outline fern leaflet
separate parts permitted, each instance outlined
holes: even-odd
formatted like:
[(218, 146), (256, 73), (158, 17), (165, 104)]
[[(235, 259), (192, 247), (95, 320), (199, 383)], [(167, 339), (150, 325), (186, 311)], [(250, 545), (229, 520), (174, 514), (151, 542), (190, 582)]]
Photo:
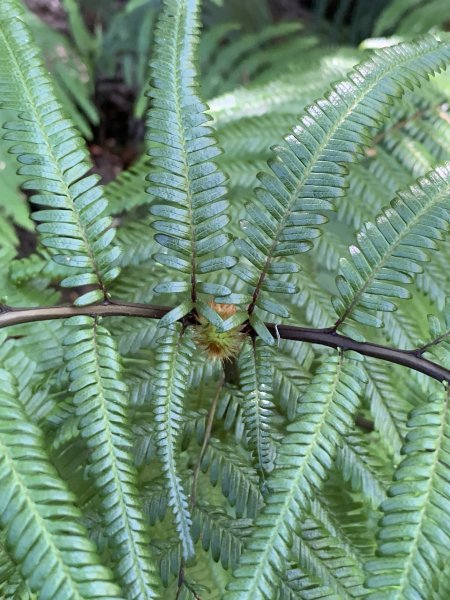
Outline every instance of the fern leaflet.
[(109, 332), (89, 317), (74, 317), (68, 322), (72, 330), (66, 338), (66, 359), (71, 381), (70, 389), (75, 393), (74, 398), (80, 431), (88, 447), (90, 466), (89, 471), (100, 496), (106, 535), (112, 552), (116, 572), (130, 600), (145, 600), (157, 597), (156, 592), (158, 585), (149, 550), (149, 537), (138, 498), (136, 473), (131, 459), (132, 438), (127, 422), (128, 405), (125, 386), (121, 379), (121, 371), (118, 354)]
[(248, 345), (240, 355), (240, 374), (241, 388), (244, 394), (243, 407), (243, 416), (250, 447), (256, 451), (258, 462), (261, 468), (269, 473), (274, 467), (275, 450), (271, 434), (271, 425), (270, 420), (274, 410), (272, 393), (273, 379), (272, 355), (269, 347), (257, 339), (252, 345)]
[(147, 191), (156, 198), (151, 207), (152, 214), (163, 219), (154, 222), (153, 227), (158, 231), (154, 239), (173, 253), (159, 253), (154, 257), (161, 263), (188, 276), (186, 280), (158, 284), (155, 290), (161, 293), (188, 292), (188, 297), (178, 309), (165, 318), (165, 324), (186, 315), (195, 305), (200, 314), (206, 310), (197, 297), (198, 293), (225, 295), (230, 292), (227, 287), (198, 279), (204, 274), (233, 266), (237, 259), (227, 256), (215, 257), (211, 255), (230, 241), (229, 235), (221, 231), (228, 223), (225, 177), (214, 161), (219, 151), (208, 125), (207, 107), (198, 95), (194, 52), (198, 41), (198, 0), (165, 0), (155, 34), (155, 49), (151, 77), (152, 84), (149, 93), (152, 103), (148, 115), (148, 138), (152, 143), (148, 151), (152, 167), (147, 179), (151, 182)]
[(368, 573), (367, 586), (373, 590), (370, 597), (374, 599), (407, 600), (432, 597), (433, 579), (448, 559), (448, 550), (450, 543), (450, 528), (448, 517), (450, 510), (450, 498), (448, 491), (450, 476), (449, 464), (450, 440), (449, 396), (447, 390), (443, 390), (433, 399), (412, 411), (408, 426), (410, 430), (402, 450), (405, 457), (396, 472), (395, 478), (388, 492), (388, 498), (381, 506), (384, 513), (379, 533), (378, 558), (369, 561), (366, 566)]
[(20, 174), (31, 178), (26, 181), (23, 188), (35, 191), (30, 199), (35, 203), (49, 208), (35, 212), (33, 216), (39, 223), (37, 229), (42, 235), (42, 243), (57, 253), (52, 257), (57, 263), (78, 269), (78, 274), (64, 278), (60, 285), (67, 287), (92, 285), (96, 288), (80, 296), (75, 303), (80, 305), (106, 299), (106, 286), (114, 280), (120, 271), (114, 266), (119, 254), (118, 247), (111, 246), (115, 233), (111, 226), (111, 219), (104, 214), (107, 204), (101, 187), (96, 185), (99, 176), (87, 174), (91, 167), (84, 141), (65, 116), (55, 95), (50, 80), (27, 27), (22, 19), (22, 11), (16, 0), (5, 0), (0, 7), (0, 93), (2, 97), (2, 108), (14, 110), (17, 114), (17, 120), (6, 122), (4, 140), (17, 143), (10, 146), (10, 150), (22, 165), (19, 170)]
[(176, 526), (183, 548), (183, 556), (187, 558), (193, 556), (194, 550), (191, 532), (192, 518), (189, 508), (188, 498), (180, 476), (176, 458), (179, 451), (178, 444), (182, 433), (183, 409), (183, 401), (188, 380), (190, 365), (194, 351), (192, 341), (184, 334), (180, 323), (169, 325), (169, 329), (160, 340), (155, 361), (158, 366), (158, 379), (155, 383), (153, 402), (156, 427), (156, 436), (158, 452), (169, 488), (169, 505), (174, 513)]
[(80, 600), (121, 598), (120, 590), (113, 582), (111, 573), (100, 564), (93, 545), (87, 540), (87, 531), (80, 525), (81, 513), (76, 507), (74, 498), (58, 475), (44, 450), (45, 444), (42, 432), (25, 414), (18, 397), (17, 384), (8, 372), (0, 369), (0, 522), (6, 533), (6, 540), (14, 559), (20, 566), (21, 573), (32, 591), (39, 593), (39, 600)]
[(255, 307), (272, 312), (264, 300), (264, 293), (295, 293), (296, 286), (280, 278), (280, 274), (296, 272), (298, 268), (294, 262), (282, 259), (308, 250), (319, 233), (316, 227), (327, 220), (316, 211), (332, 209), (334, 200), (343, 195), (347, 171), (344, 163), (353, 162), (362, 151), (362, 146), (369, 143), (371, 134), (387, 117), (396, 98), (401, 98), (407, 89), (412, 89), (433, 74), (441, 70), (450, 56), (450, 46), (429, 35), (414, 44), (395, 46), (377, 51), (367, 60), (356, 67), (343, 82), (334, 85), (332, 90), (326, 97), (307, 108), (300, 122), (284, 140), (284, 144), (275, 148), (276, 156), (269, 163), (272, 173), (263, 173), (258, 177), (262, 186), (256, 190), (257, 201), (250, 203), (247, 208), (247, 219), (244, 227), (247, 237), (236, 242), (239, 252), (247, 261), (234, 267), (231, 271), (250, 286), (250, 293), (238, 300), (249, 303), (250, 322), (256, 327), (257, 315), (253, 314)]
[(428, 251), (436, 249), (450, 223), (450, 205), (447, 198), (450, 188), (450, 162), (433, 170), (404, 192), (400, 192), (389, 208), (384, 210), (374, 223), (367, 222), (357, 237), (360, 247), (350, 246), (351, 262), (343, 257), (340, 262), (340, 274), (337, 279), (337, 285), (342, 299), (334, 299), (333, 304), (339, 317), (336, 325), (340, 326), (349, 317), (362, 324), (377, 327), (382, 326), (383, 320), (371, 311), (392, 311), (396, 309), (395, 300), (410, 297), (405, 287), (421, 269), (420, 264), (428, 259)]
[(333, 463), (337, 444), (341, 436), (350, 431), (353, 424), (352, 418), (359, 404), (359, 396), (365, 376), (358, 360), (344, 360), (339, 356), (333, 356), (321, 367), (313, 378), (298, 406), (297, 420), (286, 428), (289, 432), (280, 446), (273, 475), (267, 482), (270, 492), (265, 506), (256, 520), (254, 533), (250, 538), (225, 598), (229, 600), (259, 600), (271, 598), (277, 575), (283, 568), (287, 551), (292, 542), (293, 528), (301, 512), (308, 504), (313, 494), (321, 485)]

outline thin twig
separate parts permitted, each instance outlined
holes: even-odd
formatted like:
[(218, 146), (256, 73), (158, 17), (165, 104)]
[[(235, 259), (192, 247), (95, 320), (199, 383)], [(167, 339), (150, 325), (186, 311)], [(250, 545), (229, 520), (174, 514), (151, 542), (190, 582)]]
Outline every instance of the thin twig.
[(191, 507), (194, 507), (196, 503), (197, 489), (198, 480), (201, 468), (201, 464), (210, 439), (215, 415), (218, 403), (225, 379), (225, 375), (222, 371), (217, 390), (212, 403), (208, 412), (207, 419), (203, 441), (197, 462), (194, 470), (191, 490), (190, 501)]

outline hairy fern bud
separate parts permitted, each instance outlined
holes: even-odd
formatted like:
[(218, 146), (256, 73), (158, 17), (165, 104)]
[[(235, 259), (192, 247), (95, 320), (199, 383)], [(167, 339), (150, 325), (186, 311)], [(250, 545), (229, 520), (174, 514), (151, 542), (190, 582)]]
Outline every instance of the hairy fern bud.
[[(209, 322), (201, 315), (198, 318), (199, 323), (195, 328), (195, 341), (198, 347), (205, 351), (209, 358), (223, 361), (230, 360), (238, 355), (245, 335), (242, 332), (242, 325), (226, 331), (219, 331), (216, 326)], [(227, 304), (221, 304), (211, 301), (208, 305), (224, 320), (234, 315), (237, 309), (235, 305)]]

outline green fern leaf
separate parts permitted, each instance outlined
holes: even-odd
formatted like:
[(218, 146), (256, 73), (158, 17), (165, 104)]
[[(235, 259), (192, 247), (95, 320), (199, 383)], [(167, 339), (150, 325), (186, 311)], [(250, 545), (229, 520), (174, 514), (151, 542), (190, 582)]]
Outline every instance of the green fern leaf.
[(405, 287), (421, 269), (421, 264), (428, 259), (429, 251), (437, 249), (437, 242), (441, 241), (450, 224), (450, 205), (447, 198), (450, 188), (450, 162), (440, 167), (436, 168), (404, 192), (400, 192), (389, 208), (384, 210), (374, 223), (366, 223), (358, 236), (359, 247), (355, 245), (350, 247), (351, 262), (343, 257), (340, 262), (340, 274), (337, 279), (337, 285), (342, 299), (333, 299), (333, 305), (339, 317), (336, 325), (341, 326), (349, 317), (362, 324), (377, 327), (382, 326), (383, 322), (379, 316), (372, 313), (395, 311), (397, 299), (409, 298), (409, 293)]
[(177, 463), (177, 456), (180, 450), (177, 446), (182, 433), (183, 401), (187, 385), (190, 367), (194, 351), (193, 343), (183, 332), (181, 324), (173, 324), (159, 341), (156, 358), (156, 363), (158, 370), (158, 378), (155, 384), (153, 400), (156, 428), (156, 437), (158, 452), (169, 488), (169, 504), (174, 514), (176, 527), (182, 543), (184, 558), (194, 556), (194, 547), (191, 533), (192, 517), (190, 513), (188, 498), (182, 482)]
[(375, 454), (375, 450), (371, 450), (371, 445), (366, 443), (363, 435), (354, 433), (345, 437), (342, 441), (342, 446), (338, 448), (337, 459), (337, 467), (342, 473), (345, 480), (351, 482), (352, 490), (362, 493), (363, 497), (376, 509), (386, 498), (386, 484), (387, 482), (386, 471), (383, 478), (383, 465), (380, 460)]
[(340, 540), (334, 537), (320, 521), (313, 515), (309, 515), (300, 525), (299, 534), (295, 536), (291, 554), (301, 569), (318, 580), (321, 584), (311, 585), (311, 591), (315, 588), (319, 590), (324, 586), (328, 586), (340, 600), (349, 600), (353, 598), (365, 597), (368, 593), (363, 588), (364, 578), (363, 565), (359, 557), (348, 548), (344, 548)]
[(193, 537), (195, 541), (200, 540), (204, 550), (209, 550), (213, 558), (216, 562), (220, 561), (225, 569), (232, 568), (237, 565), (246, 539), (251, 531), (250, 527), (253, 522), (249, 519), (233, 519), (224, 511), (218, 508), (205, 505), (197, 505), (193, 513)]
[(370, 410), (374, 420), (376, 429), (379, 432), (383, 442), (395, 457), (399, 456), (404, 440), (407, 414), (412, 407), (405, 401), (399, 403), (394, 401), (398, 394), (392, 384), (389, 367), (382, 364), (378, 361), (370, 360), (366, 360), (366, 369), (368, 380), (366, 391), (366, 398), (370, 404)]
[(368, 558), (373, 558), (376, 545), (376, 524), (380, 515), (379, 511), (373, 511), (368, 503), (361, 501), (360, 495), (352, 492), (340, 475), (331, 472), (320, 494), (311, 503), (311, 512), (319, 518), (331, 532), (335, 531), (334, 535), (343, 540), (343, 548), (348, 547), (350, 554), (356, 553), (361, 559), (364, 564)]
[(208, 469), (211, 483), (215, 485), (220, 481), (222, 494), (227, 498), (230, 505), (234, 507), (237, 517), (249, 516), (247, 517), (254, 518), (263, 504), (263, 498), (260, 490), (259, 481), (256, 470), (250, 467), (241, 455), (237, 453), (236, 448), (230, 445), (223, 446), (217, 439), (211, 438), (202, 460), (201, 466), (204, 473)]
[(66, 337), (66, 361), (71, 380), (70, 390), (75, 393), (74, 400), (81, 434), (88, 448), (90, 465), (89, 471), (100, 496), (106, 535), (109, 541), (116, 571), (129, 600), (144, 600), (157, 597), (156, 592), (158, 587), (157, 578), (152, 566), (152, 560), (148, 549), (150, 541), (138, 498), (137, 485), (137, 474), (133, 467), (131, 455), (132, 439), (127, 423), (127, 405), (126, 388), (121, 379), (121, 371), (119, 359), (115, 345), (108, 331), (99, 325), (91, 317), (74, 317), (68, 321), (72, 330)]
[(316, 212), (333, 208), (334, 200), (343, 195), (347, 170), (344, 164), (355, 161), (364, 144), (369, 144), (371, 134), (387, 117), (394, 102), (410, 89), (420, 85), (421, 81), (444, 68), (450, 54), (450, 45), (442, 43), (431, 35), (413, 44), (395, 46), (377, 51), (367, 60), (356, 67), (343, 82), (335, 85), (326, 97), (307, 108), (300, 122), (285, 139), (283, 145), (275, 147), (276, 157), (268, 163), (273, 173), (263, 173), (259, 177), (262, 187), (256, 190), (257, 200), (248, 205), (245, 227), (246, 239), (236, 241), (237, 248), (246, 261), (233, 268), (232, 272), (251, 286), (250, 314), (257, 307), (264, 308), (261, 303), (265, 293), (294, 293), (295, 287), (276, 276), (287, 269), (297, 270), (295, 263), (286, 263), (283, 257), (295, 255), (310, 249), (312, 242), (319, 234), (317, 227), (327, 219)]
[(200, 99), (196, 80), (195, 51), (197, 40), (199, 0), (165, 0), (155, 34), (155, 50), (152, 65), (150, 97), (152, 104), (148, 114), (148, 138), (152, 143), (149, 152), (152, 168), (148, 177), (150, 184), (148, 191), (156, 199), (151, 208), (152, 214), (164, 220), (156, 220), (153, 225), (157, 232), (155, 239), (174, 253), (158, 253), (155, 258), (163, 264), (188, 276), (188, 280), (155, 287), (161, 292), (188, 292), (191, 303), (185, 303), (186, 313), (196, 304), (198, 292), (226, 295), (230, 290), (199, 280), (199, 275), (235, 265), (236, 259), (226, 256), (212, 262), (208, 257), (229, 242), (230, 236), (222, 231), (230, 221), (225, 211), (229, 205), (227, 200), (223, 199), (227, 191), (225, 186), (226, 178), (214, 162), (219, 151), (208, 125), (207, 107)]
[(320, 487), (332, 465), (340, 438), (353, 428), (353, 416), (359, 404), (359, 396), (365, 376), (358, 360), (344, 360), (338, 356), (333, 356), (317, 371), (299, 404), (297, 420), (287, 427), (289, 433), (280, 446), (274, 471), (267, 483), (270, 491), (266, 505), (256, 520), (254, 533), (247, 544), (239, 566), (225, 596), (226, 600), (261, 600), (273, 597), (273, 591), (276, 586), (276, 577), (286, 566), (286, 558), (301, 512), (308, 504), (314, 492)]
[(151, 201), (151, 197), (145, 191), (145, 178), (148, 172), (148, 157), (144, 155), (130, 167), (122, 172), (113, 180), (105, 186), (105, 191), (109, 201), (109, 210), (110, 214), (119, 214), (137, 207), (147, 204)]
[(412, 411), (408, 426), (410, 430), (402, 450), (405, 457), (395, 473), (394, 482), (387, 493), (389, 497), (381, 506), (384, 513), (378, 537), (378, 558), (368, 562), (366, 567), (369, 574), (366, 585), (373, 590), (370, 597), (374, 599), (406, 600), (431, 598), (434, 579), (449, 559), (450, 527), (448, 516), (450, 509), (450, 494), (449, 487), (450, 473), (448, 459), (450, 452), (450, 437), (449, 398), (447, 390), (443, 390), (433, 399)]
[(0, 93), (2, 97), (2, 108), (14, 110), (18, 118), (3, 125), (7, 131), (3, 137), (11, 144), (10, 149), (21, 165), (18, 173), (29, 178), (22, 187), (34, 191), (31, 200), (38, 205), (49, 208), (33, 213), (33, 218), (39, 221), (38, 230), (42, 235), (42, 243), (54, 251), (53, 260), (60, 264), (77, 268), (78, 274), (64, 278), (61, 284), (66, 287), (93, 285), (95, 289), (80, 296), (75, 303), (81, 305), (105, 299), (107, 285), (115, 279), (119, 272), (118, 268), (113, 266), (119, 255), (118, 247), (111, 246), (115, 232), (111, 227), (111, 218), (104, 216), (107, 202), (103, 195), (102, 188), (96, 185), (99, 177), (87, 174), (91, 167), (84, 141), (65, 116), (54, 93), (51, 82), (27, 27), (22, 19), (22, 11), (16, 0), (5, 0), (0, 7)]
[(274, 468), (275, 449), (271, 433), (271, 418), (274, 414), (273, 395), (273, 378), (272, 355), (269, 348), (260, 340), (256, 340), (254, 344), (245, 347), (239, 358), (241, 388), (244, 395), (243, 400), (243, 417), (250, 448), (256, 452), (259, 466), (266, 472), (270, 472)]
[(297, 407), (301, 397), (311, 379), (309, 372), (300, 365), (298, 361), (283, 353), (277, 354), (272, 355), (272, 362), (274, 373), (274, 378), (273, 385), (275, 394), (281, 406), (290, 421), (294, 419), (297, 413)]
[(120, 590), (113, 582), (111, 573), (100, 564), (94, 548), (87, 538), (87, 531), (80, 525), (81, 513), (76, 507), (74, 498), (56, 472), (44, 450), (45, 444), (42, 432), (25, 414), (18, 398), (17, 385), (7, 371), (0, 369), (0, 522), (6, 533), (6, 541), (14, 559), (32, 591), (38, 592), (40, 600), (68, 600), (121, 598)]
[[(299, 32), (302, 26), (298, 23), (289, 23), (285, 22), (267, 26), (257, 33), (245, 34), (222, 49), (212, 64), (207, 64), (208, 72), (203, 83), (203, 89), (207, 97), (214, 97), (221, 93), (237, 87), (245, 78), (253, 80), (252, 73), (260, 64), (263, 57), (259, 46), (263, 46), (276, 39), (278, 44), (285, 42), (287, 37)], [(270, 56), (274, 54), (273, 48), (271, 48)]]

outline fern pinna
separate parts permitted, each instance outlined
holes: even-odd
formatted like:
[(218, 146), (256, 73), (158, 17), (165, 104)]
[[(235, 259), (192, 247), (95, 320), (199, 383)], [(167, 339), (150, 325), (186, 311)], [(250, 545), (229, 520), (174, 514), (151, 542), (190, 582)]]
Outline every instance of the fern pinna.
[[(295, 24), (272, 25), (257, 33), (239, 32), (235, 23), (220, 23), (200, 37), (200, 0), (163, 0), (155, 27), (146, 96), (147, 128), (145, 153), (132, 167), (103, 189), (91, 171), (86, 145), (69, 117), (78, 111), (51, 80), (32, 35), (30, 16), (19, 0), (4, 0), (0, 7), (0, 110), (7, 167), (14, 162), (37, 224), (37, 249), (21, 259), (12, 230), (18, 212), (0, 210), (0, 231), (9, 232), (0, 243), (1, 327), (12, 327), (0, 339), (0, 596), (5, 599), (214, 599), (375, 598), (448, 600), (450, 583), (448, 382), (450, 378), (447, 232), (450, 212), (450, 147), (449, 88), (443, 72), (450, 58), (448, 36), (435, 33), (370, 51), (327, 48)], [(92, 56), (96, 48), (74, 2), (66, 3), (77, 49)], [(395, 1), (377, 24), (384, 31), (391, 15), (402, 15), (403, 4)]]

